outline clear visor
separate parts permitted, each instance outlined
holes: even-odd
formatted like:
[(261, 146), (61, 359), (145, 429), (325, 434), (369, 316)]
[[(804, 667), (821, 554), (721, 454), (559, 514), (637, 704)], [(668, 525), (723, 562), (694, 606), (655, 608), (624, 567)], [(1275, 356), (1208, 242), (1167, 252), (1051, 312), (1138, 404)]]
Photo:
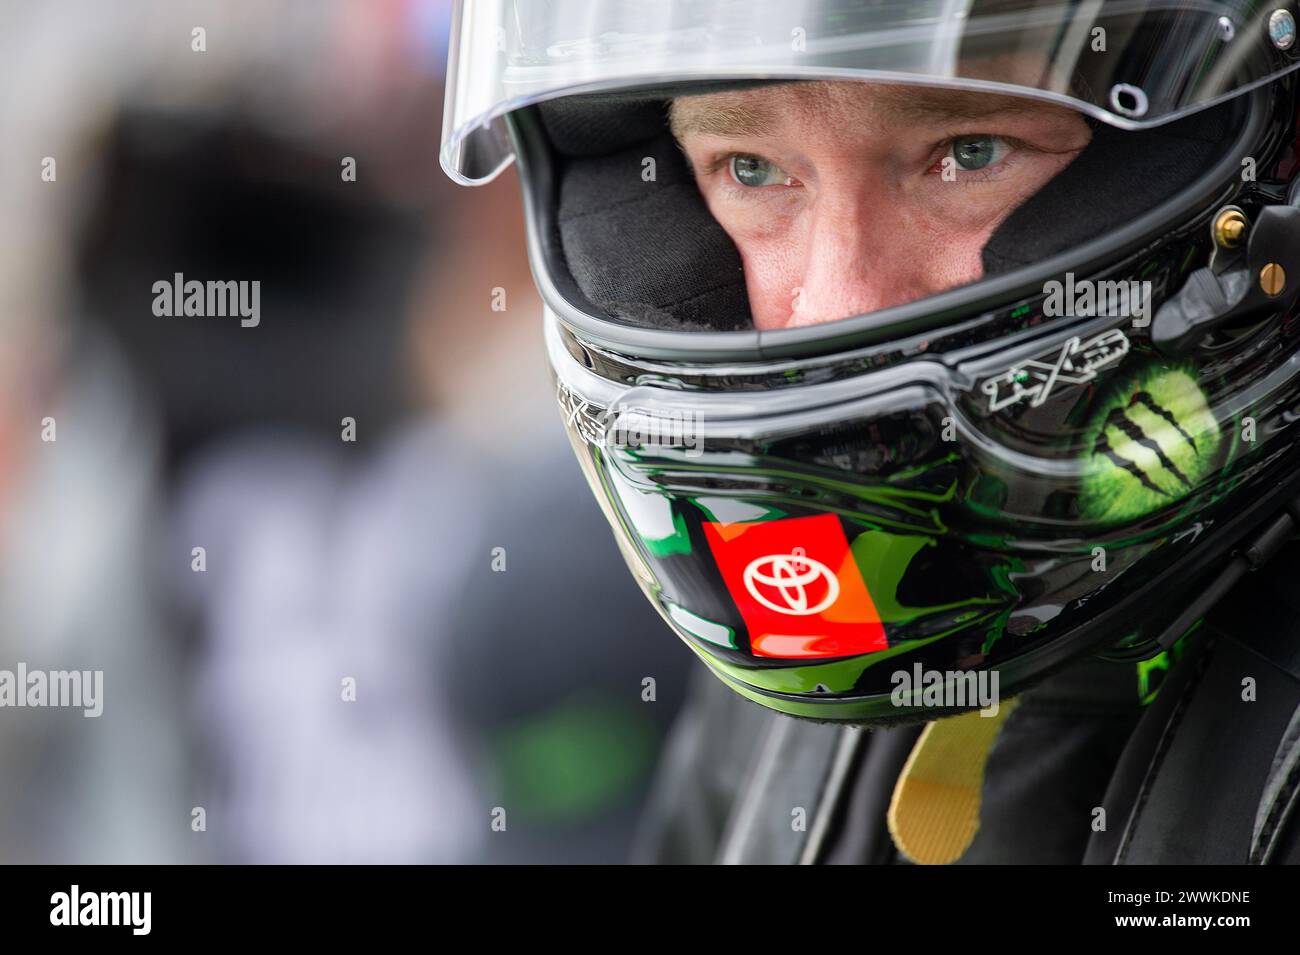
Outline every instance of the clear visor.
[(519, 108), (564, 95), (709, 80), (781, 78), (864, 79), (1023, 95), (1071, 106), (1114, 126), (1132, 129), (1158, 125), (1255, 87), (1299, 66), (1295, 19), (1284, 5), (1246, 0), (1077, 0), (1068, 4), (1035, 0), (536, 0), (462, 0), (457, 6), (450, 44), (441, 164), (453, 179), (468, 184), (486, 183), (514, 159), (501, 116)]

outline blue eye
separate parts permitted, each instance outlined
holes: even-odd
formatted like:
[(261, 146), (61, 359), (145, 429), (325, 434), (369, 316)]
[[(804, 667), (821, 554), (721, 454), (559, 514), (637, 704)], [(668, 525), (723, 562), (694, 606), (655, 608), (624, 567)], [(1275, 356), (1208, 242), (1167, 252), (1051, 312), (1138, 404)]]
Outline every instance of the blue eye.
[(764, 186), (788, 184), (790, 177), (772, 163), (757, 156), (743, 155), (736, 155), (731, 157), (729, 165), (733, 179), (741, 185), (755, 188)]
[(968, 171), (974, 171), (985, 168), (1003, 158), (1008, 150), (1006, 142), (1000, 138), (984, 134), (955, 138), (950, 148), (950, 152), (957, 165)]

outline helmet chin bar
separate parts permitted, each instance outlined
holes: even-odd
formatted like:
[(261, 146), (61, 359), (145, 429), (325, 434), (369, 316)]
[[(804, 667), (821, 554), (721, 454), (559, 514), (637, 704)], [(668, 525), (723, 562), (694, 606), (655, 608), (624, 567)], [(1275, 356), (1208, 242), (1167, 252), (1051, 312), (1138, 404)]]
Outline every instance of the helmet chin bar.
[[(1241, 578), (1267, 564), (1300, 530), (1300, 472), (1295, 479), (1277, 487), (1276, 492), (1228, 522), (1205, 545), (1188, 567), (1178, 566), (1149, 581), (1123, 601), (1076, 630), (1062, 635), (1042, 651), (1025, 655), (1000, 667), (1001, 684), (1021, 692), (1079, 656), (1111, 646), (1132, 632), (1130, 621), (1154, 604), (1168, 604), (1168, 595), (1190, 576), (1199, 580), (1207, 568), (1228, 558), (1226, 566), (1214, 573), (1172, 620), (1157, 623), (1158, 634), (1122, 651), (1097, 654), (1117, 662), (1137, 662), (1169, 649), (1220, 601)], [(805, 696), (774, 693), (752, 685), (744, 685), (714, 668), (714, 672), (744, 696), (791, 715), (817, 719), (880, 725), (928, 720), (977, 708), (896, 707), (888, 695), (812, 702)], [(1300, 452), (1290, 458), (1294, 467), (1300, 467)], [(851, 717), (839, 716), (836, 711), (852, 712)]]
[[(1093, 529), (1063, 509), (1052, 519), (1039, 517), (1068, 496), (1083, 472), (1061, 468), (1070, 461), (1016, 452), (997, 428), (1006, 408), (978, 417), (989, 395), (981, 386), (1017, 352), (1011, 345), (967, 361), (922, 360), (855, 377), (751, 392), (682, 390), (661, 379), (630, 388), (575, 359), (573, 335), (550, 314), (546, 334), (564, 415), (580, 458), (644, 590), (671, 627), (735, 690), (781, 712), (815, 719), (887, 722), (937, 716), (932, 708), (897, 707), (881, 677), (886, 669), (907, 670), (916, 663), (945, 672), (997, 669), (1004, 693), (1016, 693), (1074, 657), (1140, 636), (1142, 642), (1123, 651), (1129, 658), (1147, 655), (1187, 630), (1176, 621), (1150, 619), (1150, 608), (1181, 592), (1177, 606), (1204, 607), (1205, 596), (1222, 592), (1212, 579), (1235, 548), (1254, 567), (1271, 552), (1270, 541), (1241, 543), (1276, 514), (1300, 487), (1300, 452), (1279, 436), (1300, 413), (1300, 369), (1283, 363), (1255, 391), (1251, 402), (1279, 412), (1258, 423), (1266, 447), (1237, 454), (1230, 477), (1219, 480), (1217, 464), (1207, 470), (1207, 485), (1162, 519), (1142, 515)], [(882, 613), (891, 637), (875, 678), (871, 655), (800, 660), (754, 656), (743, 644), (745, 628), (713, 563), (701, 521), (752, 517), (755, 506), (786, 519), (834, 513), (861, 554), (883, 557), (902, 542), (923, 539), (946, 555), (931, 568), (914, 560), (903, 571), (910, 585), (863, 568), (868, 589), (888, 604), (922, 604), (914, 589), (936, 573), (949, 577), (958, 566), (981, 567), (997, 578), (1014, 566), (1041, 591), (1006, 592), (997, 604), (967, 601), (965, 610), (942, 610), (943, 598), (917, 627)], [(870, 494), (890, 490), (873, 472), (916, 470), (937, 441), (914, 440), (947, 415), (957, 424), (956, 463), (939, 464), (933, 482), (912, 480), (910, 490), (939, 508), (931, 521), (923, 506), (894, 511), (888, 501), (864, 502), (840, 486), (854, 485)], [(628, 417), (699, 423), (700, 432), (677, 449), (632, 449), (602, 442), (614, 425), (654, 437), (665, 429), (621, 425)], [(1264, 473), (1274, 476), (1265, 491), (1233, 500), (1250, 507), (1234, 512), (1216, 506), (1222, 486), (1259, 480)], [(969, 511), (983, 486), (1016, 488), (997, 519)], [(1039, 354), (1061, 354), (1055, 342), (1095, 338), (1103, 317), (1060, 332), (1050, 343), (1035, 335)], [(1109, 551), (1112, 576), (1082, 584), (1093, 544)], [(815, 451), (819, 434), (828, 434), (857, 473), (833, 468)], [(852, 452), (851, 437), (838, 422), (857, 422), (885, 439)], [(1090, 385), (1058, 385), (1044, 406), (1077, 400)], [(709, 623), (738, 637), (731, 648), (700, 638)], [(789, 433), (809, 454), (797, 467), (780, 442)], [(1268, 339), (1294, 351), (1297, 338), (1274, 325)], [(861, 663), (860, 671), (838, 684), (819, 675)], [(1117, 366), (1098, 368), (1094, 381), (1125, 377)], [(876, 453), (910, 446), (915, 462)], [(1121, 357), (1159, 363), (1148, 347)], [(1046, 629), (1031, 626), (1044, 609), (1053, 614)], [(795, 690), (789, 674), (806, 672), (805, 688)], [(962, 498), (939, 499), (952, 487), (965, 489)], [(915, 413), (929, 400), (944, 402), (928, 413)]]

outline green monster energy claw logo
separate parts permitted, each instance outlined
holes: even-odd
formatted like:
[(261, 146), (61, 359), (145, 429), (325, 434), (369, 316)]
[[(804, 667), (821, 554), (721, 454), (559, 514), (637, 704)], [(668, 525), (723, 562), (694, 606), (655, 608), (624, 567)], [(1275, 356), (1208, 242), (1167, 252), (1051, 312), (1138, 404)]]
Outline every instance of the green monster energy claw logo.
[[(1117, 466), (1131, 473), (1147, 488), (1155, 493), (1168, 496), (1167, 492), (1154, 483), (1144, 470), (1134, 461), (1124, 457), (1110, 444), (1108, 429), (1113, 426), (1130, 440), (1151, 451), (1157, 458), (1162, 466), (1172, 473), (1186, 489), (1191, 490), (1192, 484), (1161, 447), (1158, 441), (1146, 434), (1140, 424), (1128, 417), (1128, 408), (1115, 407), (1107, 415), (1106, 425), (1098, 435), (1093, 450), (1094, 455), (1100, 453), (1105, 455)], [(1170, 411), (1157, 404), (1146, 391), (1137, 391), (1129, 400), (1128, 407), (1139, 405), (1160, 416), (1196, 451), (1196, 442), (1178, 423)]]
[(1193, 371), (1159, 365), (1144, 369), (1115, 388), (1099, 401), (1084, 432), (1087, 460), (1079, 506), (1085, 518), (1100, 521), (1131, 520), (1181, 498), (1195, 489), (1213, 469), (1221, 441), (1218, 425)]

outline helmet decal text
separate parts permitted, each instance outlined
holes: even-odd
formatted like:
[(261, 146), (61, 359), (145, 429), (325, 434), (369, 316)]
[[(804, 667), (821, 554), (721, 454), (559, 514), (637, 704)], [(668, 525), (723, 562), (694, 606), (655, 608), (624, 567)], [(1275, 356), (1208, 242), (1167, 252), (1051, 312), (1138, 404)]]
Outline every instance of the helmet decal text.
[(988, 411), (993, 412), (1028, 399), (1031, 407), (1039, 406), (1048, 398), (1058, 383), (1079, 385), (1093, 381), (1099, 369), (1117, 363), (1129, 350), (1128, 338), (1121, 329), (1111, 329), (1086, 340), (1075, 335), (1063, 343), (1055, 356), (1049, 359), (1037, 359), (1019, 363), (996, 376), (987, 379), (979, 386), (989, 399)]

